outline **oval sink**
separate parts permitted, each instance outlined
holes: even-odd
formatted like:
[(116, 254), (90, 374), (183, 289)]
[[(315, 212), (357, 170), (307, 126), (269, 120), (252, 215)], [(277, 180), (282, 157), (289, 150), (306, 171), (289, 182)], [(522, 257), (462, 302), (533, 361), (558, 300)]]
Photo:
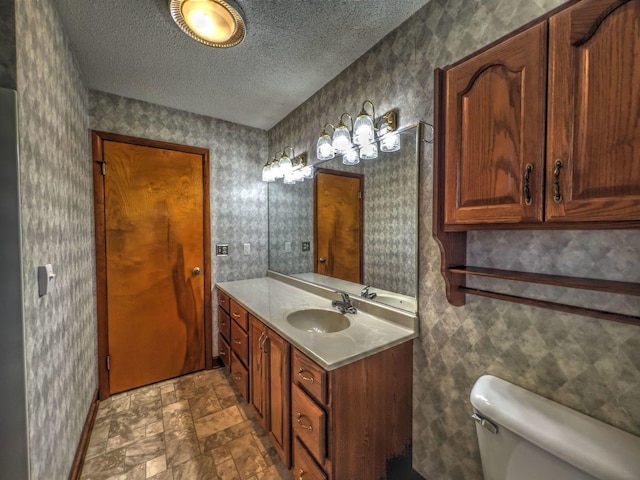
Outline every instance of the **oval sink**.
[(338, 332), (344, 330), (350, 326), (350, 322), (346, 315), (334, 310), (324, 309), (304, 309), (290, 313), (286, 318), (287, 322), (295, 328), (312, 333), (329, 333)]
[(415, 311), (416, 309), (416, 303), (415, 299), (403, 295), (384, 293), (378, 293), (374, 300), (376, 300), (381, 303), (398, 308)]

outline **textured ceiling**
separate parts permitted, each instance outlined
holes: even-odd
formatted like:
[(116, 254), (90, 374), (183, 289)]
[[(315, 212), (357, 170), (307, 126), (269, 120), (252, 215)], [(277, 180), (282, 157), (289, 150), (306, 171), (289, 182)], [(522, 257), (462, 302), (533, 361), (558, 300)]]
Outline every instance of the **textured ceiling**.
[(79, 63), (86, 87), (268, 130), (430, 0), (238, 0), (246, 15), (248, 30), (245, 40), (231, 49), (215, 49), (202, 45), (186, 36), (173, 21), (169, 13), (168, 0), (54, 0)]

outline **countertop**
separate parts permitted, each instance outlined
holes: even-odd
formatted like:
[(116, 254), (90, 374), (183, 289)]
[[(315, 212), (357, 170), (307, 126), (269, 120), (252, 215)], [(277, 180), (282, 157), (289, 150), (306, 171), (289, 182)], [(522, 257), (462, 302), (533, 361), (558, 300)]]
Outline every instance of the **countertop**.
[(351, 323), (347, 329), (332, 333), (312, 333), (295, 328), (287, 322), (286, 316), (293, 311), (308, 308), (331, 308), (331, 300), (269, 277), (217, 283), (217, 287), (235, 299), (238, 303), (326, 370), (330, 371), (417, 337), (418, 331), (360, 310), (356, 314), (345, 314)]

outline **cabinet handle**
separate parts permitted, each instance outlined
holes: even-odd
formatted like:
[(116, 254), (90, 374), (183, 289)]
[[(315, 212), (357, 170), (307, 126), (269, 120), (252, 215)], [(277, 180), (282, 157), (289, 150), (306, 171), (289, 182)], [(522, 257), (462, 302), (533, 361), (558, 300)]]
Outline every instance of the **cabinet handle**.
[(266, 347), (266, 341), (268, 340), (268, 336), (265, 331), (264, 334), (264, 339), (263, 337), (261, 348), (260, 348), (263, 353), (267, 354)]
[(236, 318), (240, 318), (240, 314), (236, 312), (232, 312), (232, 316)]
[(299, 480), (304, 480), (303, 477), (303, 476), (305, 473), (303, 469), (300, 469), (299, 472)]
[(533, 165), (530, 163), (528, 163), (525, 168), (524, 178), (523, 185), (523, 192), (525, 200), (525, 205), (531, 205), (532, 199), (530, 192), (530, 175), (533, 170)]
[(306, 430), (312, 431), (313, 429), (312, 425), (306, 425), (302, 422), (302, 418), (307, 418), (306, 416), (298, 412), (297, 415), (297, 422), (301, 427), (302, 428)]
[(219, 352), (221, 356), (226, 356), (227, 352), (221, 349), (220, 348)]
[(562, 195), (560, 189), (560, 170), (563, 166), (563, 161), (557, 158), (554, 164), (555, 167), (553, 171), (553, 178), (554, 200), (555, 203), (562, 203)]
[(302, 374), (305, 372), (312, 373), (300, 368), (298, 372), (298, 376), (303, 380), (312, 383), (314, 382), (314, 377), (312, 376), (308, 377)]
[(235, 374), (237, 375), (234, 375), (234, 378), (237, 380), (241, 380), (241, 376), (239, 374)]
[(234, 345), (235, 344), (239, 345), (242, 343), (235, 338), (233, 340)]

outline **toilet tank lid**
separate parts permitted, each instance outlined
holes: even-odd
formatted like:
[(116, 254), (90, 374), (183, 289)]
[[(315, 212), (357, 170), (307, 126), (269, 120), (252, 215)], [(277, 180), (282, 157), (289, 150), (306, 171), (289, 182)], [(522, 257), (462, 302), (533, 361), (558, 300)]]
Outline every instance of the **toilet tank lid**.
[(640, 479), (640, 438), (623, 431), (496, 377), (486, 374), (476, 381), (471, 392), (471, 402), (476, 411), (494, 422), (500, 427), (509, 430), (555, 456), (597, 478), (612, 480), (616, 479), (635, 480)]

